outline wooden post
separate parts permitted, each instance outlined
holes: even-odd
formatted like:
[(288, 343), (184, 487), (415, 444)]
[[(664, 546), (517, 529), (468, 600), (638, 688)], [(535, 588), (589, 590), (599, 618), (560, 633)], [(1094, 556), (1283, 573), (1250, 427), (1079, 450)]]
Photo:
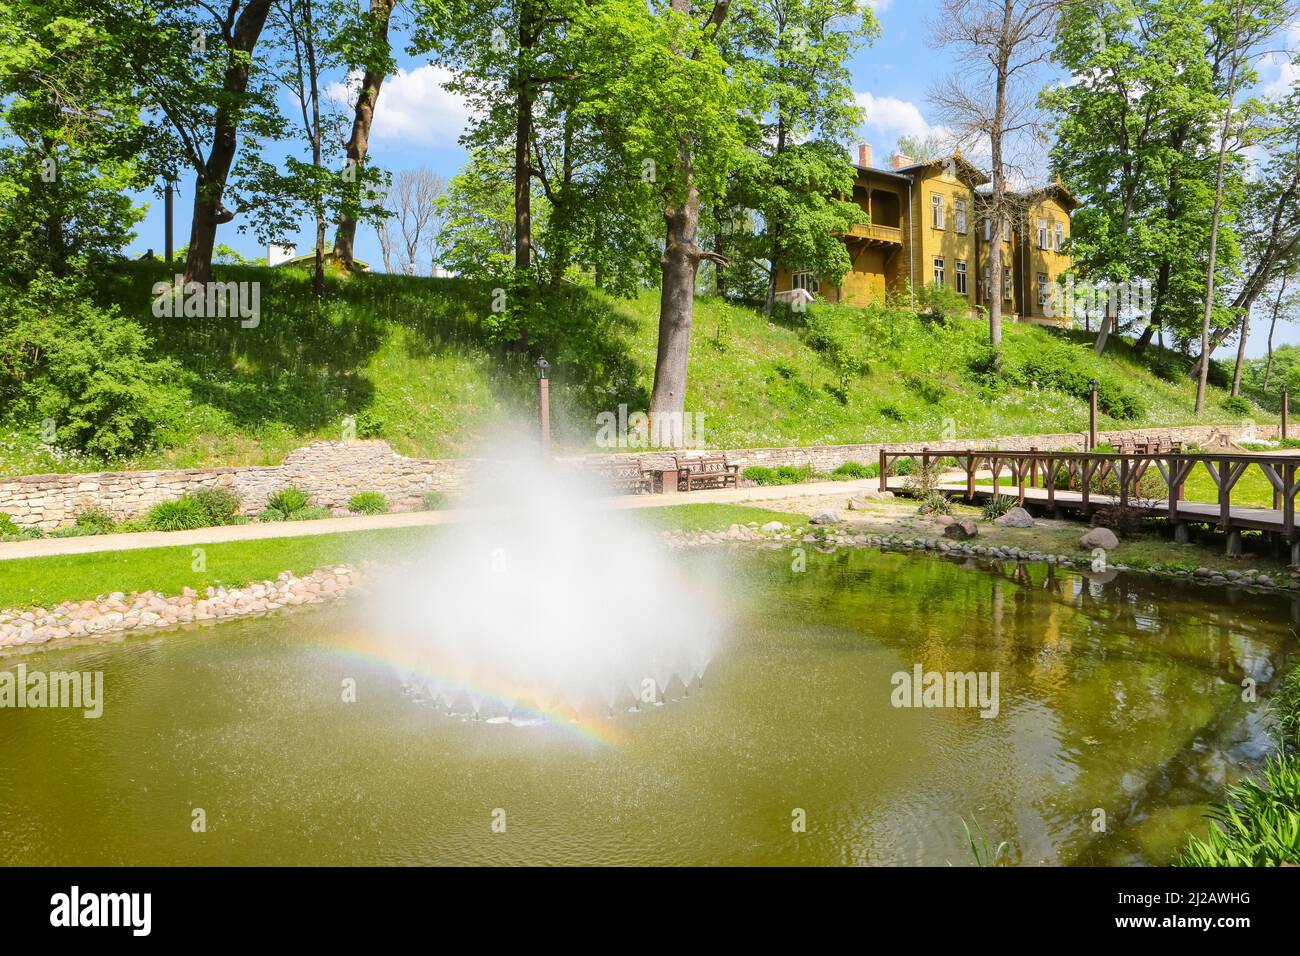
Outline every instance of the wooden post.
[(887, 459), (885, 450), (882, 448), (879, 453), (879, 490), (883, 492), (887, 491)]
[(1284, 384), (1281, 390), (1281, 408), (1280, 437), (1284, 442), (1288, 436), (1289, 398), (1288, 387)]
[(1095, 449), (1098, 443), (1097, 432), (1097, 405), (1098, 381), (1093, 378), (1090, 382), (1089, 405), (1089, 441), (1087, 450), (1091, 451)]
[(1120, 459), (1119, 468), (1119, 502), (1121, 507), (1127, 507), (1129, 499), (1129, 488), (1130, 463), (1129, 458), (1125, 457)]
[(1225, 460), (1219, 460), (1219, 488), (1220, 522), (1223, 531), (1228, 532), (1231, 526), (1230, 501), (1230, 490), (1228, 483), (1231, 464)]
[(928, 447), (923, 447), (921, 456), (922, 460), (922, 472), (923, 476), (928, 470), (930, 456)]
[(1047, 500), (1050, 507), (1054, 508), (1055, 504), (1055, 476), (1057, 472), (1055, 465), (1055, 459), (1049, 455), (1045, 462), (1044, 481), (1047, 492)]
[(539, 379), (539, 401), (541, 425), (541, 445), (543, 455), (550, 455), (550, 423), (549, 400), (549, 380), (544, 377)]
[(976, 460), (974, 449), (967, 449), (966, 453), (967, 457), (967, 492), (966, 496), (968, 502), (973, 501), (975, 494), (975, 482)]
[(1023, 506), (1025, 494), (1025, 478), (1028, 462), (1023, 458), (1016, 460), (1017, 466), (1016, 470), (1018, 482), (1018, 503)]
[[(1038, 459), (1035, 457), (1030, 460), (1030, 487), (1037, 487), (1038, 477)], [(1036, 454), (1039, 449), (1035, 446), (1031, 446), (1030, 450), (1031, 454)]]

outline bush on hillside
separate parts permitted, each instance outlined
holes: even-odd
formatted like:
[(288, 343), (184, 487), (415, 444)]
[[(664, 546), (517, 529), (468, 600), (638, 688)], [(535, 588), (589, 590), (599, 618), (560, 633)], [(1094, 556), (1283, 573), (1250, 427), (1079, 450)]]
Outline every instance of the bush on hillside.
[(837, 478), (842, 480), (871, 478), (878, 477), (879, 469), (878, 463), (866, 465), (855, 461), (846, 461), (833, 470), (831, 474), (833, 478)]
[(40, 274), (23, 290), (1, 289), (7, 306), (0, 314), (0, 412), (14, 422), (51, 421), (57, 445), (112, 459), (153, 446), (159, 430), (182, 419), (185, 395), (174, 383), (177, 368), (171, 361), (151, 358), (151, 342), (139, 324), (123, 315), (114, 307), (102, 308), (93, 304), (75, 282)]
[(349, 499), (348, 509), (355, 513), (369, 515), (377, 515), (387, 513), (389, 509), (389, 503), (385, 495), (376, 491), (367, 491), (356, 494)]
[(178, 499), (161, 502), (150, 509), (146, 517), (146, 524), (150, 531), (163, 531), (191, 530), (207, 526), (208, 522), (206, 511), (192, 498), (184, 496)]
[(930, 283), (919, 288), (915, 293), (916, 311), (921, 318), (949, 323), (971, 317), (971, 307), (966, 297), (950, 286), (936, 283)]
[(1250, 402), (1246, 399), (1240, 396), (1228, 395), (1221, 400), (1220, 405), (1223, 410), (1232, 414), (1243, 415), (1243, 416), (1252, 414), (1253, 408)]
[(193, 492), (189, 496), (204, 511), (208, 525), (215, 526), (229, 524), (240, 514), (241, 502), (239, 496), (228, 488), (206, 488)]

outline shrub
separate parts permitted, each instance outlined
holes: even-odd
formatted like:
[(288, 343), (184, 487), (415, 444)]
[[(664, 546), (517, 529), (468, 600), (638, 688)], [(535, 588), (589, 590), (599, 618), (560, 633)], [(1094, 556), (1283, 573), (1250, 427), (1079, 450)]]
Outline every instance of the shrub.
[(432, 490), (427, 492), (423, 495), (422, 504), (424, 510), (439, 510), (445, 506), (446, 495), (440, 491)]
[(117, 528), (117, 523), (111, 514), (100, 508), (90, 508), (78, 514), (73, 527), (78, 529), (77, 533), (83, 535), (95, 535), (113, 533)]
[(318, 520), (332, 517), (331, 512), (327, 508), (309, 505), (288, 514), (285, 520), (292, 521)]
[(782, 485), (798, 483), (813, 478), (814, 472), (811, 466), (795, 466), (785, 465), (774, 469), (766, 466), (752, 466), (745, 468), (741, 476), (760, 485)]
[(921, 376), (914, 374), (909, 374), (904, 377), (904, 385), (928, 404), (938, 404), (947, 394), (947, 389), (940, 383), (931, 378)]
[(1094, 514), (1092, 520), (1093, 525), (1108, 528), (1116, 533), (1120, 537), (1132, 537), (1140, 530), (1144, 519), (1144, 513), (1139, 509), (1131, 506), (1113, 505), (1098, 509)]
[(1270, 703), (1270, 707), (1274, 725), (1274, 732), (1284, 753), (1300, 754), (1300, 668), (1295, 668), (1285, 677)]
[(916, 310), (919, 317), (949, 323), (956, 320), (970, 317), (971, 308), (966, 297), (949, 286), (937, 283), (929, 283), (916, 290)]
[(230, 524), (240, 512), (241, 502), (237, 494), (226, 488), (205, 488), (194, 492), (189, 495), (205, 513), (207, 524), (213, 526)]
[(952, 513), (952, 503), (948, 497), (936, 490), (929, 493), (922, 502), (918, 509), (918, 514), (945, 515)]
[(1206, 839), (1191, 837), (1178, 862), (1185, 866), (1275, 866), (1282, 863), (1300, 864), (1300, 759), (1279, 755), (1269, 759), (1261, 773), (1262, 781), (1246, 779), (1230, 786), (1222, 803), (1215, 805), (1209, 815), (1213, 823)]
[(992, 520), (1006, 514), (1011, 508), (1016, 506), (1018, 499), (1014, 496), (999, 494), (986, 499), (981, 510), (981, 514), (984, 520)]
[(288, 486), (271, 493), (266, 500), (267, 510), (277, 511), (287, 517), (311, 505), (311, 498), (309, 494), (295, 486)]
[(892, 465), (892, 474), (899, 476), (906, 476), (911, 475), (916, 467), (916, 464), (912, 458), (908, 457), (901, 457), (903, 458), (894, 459)]
[(878, 410), (881, 417), (885, 418), (898, 423), (905, 421), (906, 416), (902, 409), (895, 403), (885, 403), (880, 406)]
[(389, 510), (389, 503), (385, 495), (376, 491), (368, 491), (359, 493), (351, 497), (348, 503), (348, 509), (355, 513), (370, 515), (386, 514)]
[(104, 458), (116, 458), (154, 445), (159, 430), (182, 419), (184, 411), (184, 394), (175, 381), (179, 369), (173, 361), (150, 357), (151, 342), (141, 326), (112, 307), (104, 309), (92, 303), (74, 280), (53, 278), (41, 273), (21, 292), (5, 289), (6, 309), (0, 320), (0, 406), (14, 421), (54, 421), (56, 445)]
[(258, 521), (269, 522), (284, 521), (287, 517), (285, 513), (277, 509), (268, 507), (261, 512), (258, 516)]
[(207, 513), (192, 497), (184, 496), (178, 499), (162, 502), (153, 506), (146, 515), (146, 524), (149, 530), (162, 531), (190, 530), (207, 526)]
[(1223, 398), (1220, 403), (1222, 409), (1232, 414), (1241, 415), (1249, 415), (1254, 411), (1249, 401), (1240, 396), (1229, 395)]
[(855, 461), (846, 461), (840, 465), (832, 472), (832, 476), (841, 477), (848, 479), (859, 479), (877, 477), (879, 470), (878, 464), (865, 465)]

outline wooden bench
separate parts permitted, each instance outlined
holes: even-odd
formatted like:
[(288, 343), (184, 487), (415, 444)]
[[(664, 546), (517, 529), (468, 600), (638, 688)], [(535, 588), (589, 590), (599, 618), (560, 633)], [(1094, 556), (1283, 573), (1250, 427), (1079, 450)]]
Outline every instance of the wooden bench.
[(677, 467), (679, 488), (686, 491), (702, 488), (721, 488), (738, 486), (739, 465), (729, 463), (725, 455), (704, 455), (700, 456), (675, 456), (675, 463)]
[(654, 475), (650, 470), (646, 469), (636, 460), (613, 462), (592, 468), (589, 473), (594, 479), (618, 493), (625, 494), (634, 494), (653, 492)]

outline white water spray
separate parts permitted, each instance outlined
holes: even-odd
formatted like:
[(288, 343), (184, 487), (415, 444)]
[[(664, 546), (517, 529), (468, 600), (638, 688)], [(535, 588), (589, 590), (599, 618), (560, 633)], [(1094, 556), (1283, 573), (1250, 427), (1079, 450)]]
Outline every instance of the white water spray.
[(609, 714), (661, 703), (697, 686), (721, 639), (725, 620), (704, 582), (687, 571), (633, 515), (601, 506), (599, 489), (530, 455), (517, 454), (484, 464), (473, 474), (472, 491), (455, 504), (468, 514), (440, 531), (426, 558), (399, 574), (382, 590), (373, 616), (394, 655), (406, 663), (408, 687), (451, 711), (497, 720), (540, 713)]

